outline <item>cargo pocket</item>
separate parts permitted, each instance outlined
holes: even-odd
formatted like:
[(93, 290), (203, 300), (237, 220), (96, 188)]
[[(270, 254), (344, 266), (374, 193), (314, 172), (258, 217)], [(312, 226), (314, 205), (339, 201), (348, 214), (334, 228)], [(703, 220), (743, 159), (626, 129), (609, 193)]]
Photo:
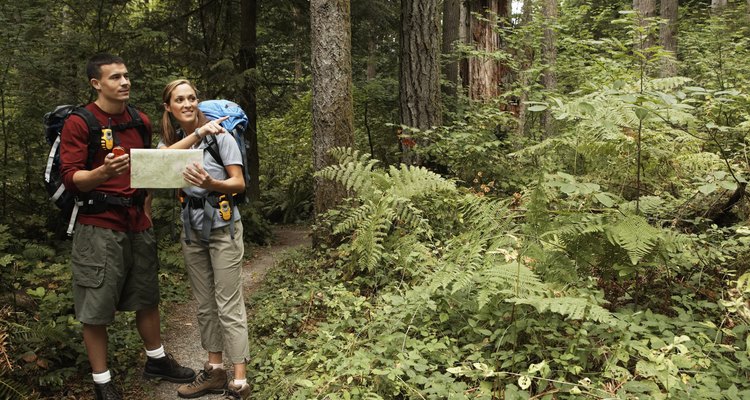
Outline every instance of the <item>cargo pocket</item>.
[[(93, 235), (93, 231), (89, 230), (87, 232), (83, 232), (77, 246), (75, 244), (71, 256), (73, 284), (84, 287), (95, 288), (101, 287), (104, 282), (106, 262), (106, 242), (102, 243), (101, 240)], [(92, 233), (90, 236), (85, 233)]]

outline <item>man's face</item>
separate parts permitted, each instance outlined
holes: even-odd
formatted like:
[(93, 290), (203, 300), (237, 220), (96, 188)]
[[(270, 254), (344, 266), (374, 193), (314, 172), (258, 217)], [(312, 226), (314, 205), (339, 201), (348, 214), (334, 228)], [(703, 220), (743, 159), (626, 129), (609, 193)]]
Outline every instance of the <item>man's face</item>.
[(110, 101), (117, 102), (126, 102), (129, 98), (130, 82), (127, 69), (124, 64), (107, 64), (101, 66), (101, 79), (91, 79), (91, 84), (98, 92), (100, 98)]

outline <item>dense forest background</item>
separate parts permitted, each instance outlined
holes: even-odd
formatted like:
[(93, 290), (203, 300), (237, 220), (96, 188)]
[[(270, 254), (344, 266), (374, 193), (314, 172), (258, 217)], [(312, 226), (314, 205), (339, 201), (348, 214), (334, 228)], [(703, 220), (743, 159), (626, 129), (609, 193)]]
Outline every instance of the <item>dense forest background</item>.
[[(150, 0), (4, 1), (0, 6), (0, 398), (77, 398), (89, 390), (88, 368), (72, 306), (65, 225), (43, 189), (42, 174), (49, 148), (43, 137), (42, 116), (57, 105), (92, 101), (83, 68), (91, 54), (107, 50), (126, 59), (132, 81), (131, 101), (157, 122), (161, 116), (161, 91), (167, 81), (184, 76), (196, 82), (202, 99), (228, 98), (241, 104), (253, 121), (249, 132), (252, 204), (243, 209), (248, 242), (266, 243), (271, 223), (312, 222), (315, 248), (289, 255), (248, 302), (253, 357), (248, 370), (256, 399), (544, 399), (603, 398), (750, 399), (750, 264), (747, 188), (750, 111), (750, 0), (564, 0), (355, 0)], [(170, 191), (158, 191), (155, 208), (164, 302), (185, 300), (187, 293), (179, 252), (177, 206)], [(141, 355), (131, 315), (122, 314), (111, 331), (111, 359), (124, 384), (133, 384)]]

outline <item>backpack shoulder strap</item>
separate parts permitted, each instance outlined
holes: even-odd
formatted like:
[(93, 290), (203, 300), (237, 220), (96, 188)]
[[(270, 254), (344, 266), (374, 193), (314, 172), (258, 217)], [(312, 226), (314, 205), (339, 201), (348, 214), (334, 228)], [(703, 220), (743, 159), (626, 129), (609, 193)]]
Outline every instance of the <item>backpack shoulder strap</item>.
[(145, 124), (142, 119), (136, 107), (130, 104), (127, 104), (127, 109), (131, 117), (134, 126), (139, 132), (141, 136), (142, 140), (144, 144), (144, 148), (150, 148), (151, 142), (151, 135), (146, 128)]
[(93, 163), (94, 156), (99, 148), (102, 128), (99, 122), (93, 113), (84, 107), (81, 106), (76, 108), (70, 113), (78, 116), (84, 120), (88, 127), (89, 135), (88, 154), (85, 168), (90, 169)]
[(225, 167), (219, 151), (218, 143), (216, 139), (213, 135), (207, 135), (206, 138), (208, 146), (206, 147), (206, 151), (208, 151), (211, 156), (223, 167)]

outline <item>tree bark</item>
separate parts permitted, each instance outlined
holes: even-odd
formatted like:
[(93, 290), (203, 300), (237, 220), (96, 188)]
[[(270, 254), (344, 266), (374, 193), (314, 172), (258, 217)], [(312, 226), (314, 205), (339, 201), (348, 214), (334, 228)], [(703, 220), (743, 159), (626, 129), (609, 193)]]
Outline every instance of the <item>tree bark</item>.
[(245, 189), (248, 197), (252, 201), (260, 200), (260, 187), (259, 182), (260, 168), (257, 133), (257, 83), (254, 77), (257, 64), (257, 56), (256, 52), (257, 42), (257, 0), (241, 0), (241, 19), (243, 23), (240, 29), (241, 43), (239, 53), (240, 67), (245, 75), (245, 86), (240, 104), (247, 114), (249, 120), (248, 127), (244, 135), (248, 146), (245, 163), (250, 177), (249, 187)]
[(483, 55), (470, 57), (468, 61), (469, 96), (472, 100), (487, 101), (497, 97), (499, 91), (499, 67), (498, 62), (490, 56), (499, 50), (500, 46), (499, 36), (495, 31), (498, 25), (498, 17), (501, 13), (499, 0), (470, 0), (469, 7), (470, 17), (470, 38), (476, 50), (482, 52)]
[(459, 65), (457, 60), (450, 55), (454, 50), (455, 44), (460, 38), (459, 33), (461, 20), (460, 9), (461, 7), (460, 0), (443, 0), (443, 7), (442, 54), (446, 57), (450, 57), (451, 61), (444, 64), (443, 73), (448, 83), (443, 89), (443, 93), (448, 97), (454, 98), (456, 96), (459, 83)]
[(711, 0), (711, 8), (717, 12), (721, 12), (727, 5), (727, 0)]
[[(545, 27), (543, 33), (543, 43), (542, 50), (543, 54), (544, 68), (542, 74), (542, 82), (547, 93), (551, 93), (557, 91), (557, 80), (555, 71), (557, 54), (556, 41), (557, 34), (554, 27), (557, 23), (558, 15), (558, 7), (557, 0), (544, 0), (542, 4), (542, 12), (545, 23)], [(546, 137), (551, 137), (556, 132), (555, 121), (549, 110), (545, 110), (542, 116), (542, 123)]]
[(649, 28), (649, 23), (648, 19), (656, 16), (656, 0), (633, 0), (633, 8), (637, 13), (638, 23), (645, 32), (636, 38), (636, 50), (642, 52), (645, 50), (655, 45), (655, 38)]
[(663, 49), (671, 53), (671, 57), (663, 57), (660, 72), (660, 77), (669, 77), (677, 75), (677, 65), (676, 61), (677, 47), (677, 28), (678, 6), (678, 0), (661, 0), (660, 11), (660, 15), (662, 21), (660, 32), (660, 43)]
[[(352, 147), (354, 143), (353, 136), (353, 108), (352, 85), (350, 4), (349, 0), (310, 0), (311, 11), (312, 89), (313, 167), (316, 172), (331, 164), (333, 160), (329, 154), (329, 150), (335, 147)], [(314, 214), (316, 219), (329, 209), (339, 204), (346, 195), (345, 187), (317, 176), (314, 180)], [(314, 244), (319, 244), (324, 240), (319, 231), (314, 236)]]
[[(440, 66), (439, 17), (437, 0), (401, 0), (401, 52), (400, 75), (400, 114), (401, 124), (421, 130), (425, 130), (441, 124), (440, 93), (439, 79), (440, 75)], [(409, 164), (419, 164), (419, 160), (406, 142), (402, 141), (402, 162)]]
[[(529, 92), (528, 87), (530, 79), (529, 75), (529, 71), (534, 60), (534, 55), (533, 46), (528, 46), (518, 55), (523, 58), (520, 63), (519, 80), (521, 88), (521, 92), (518, 101), (518, 116), (517, 135), (524, 135), (526, 128), (527, 103)], [(524, 0), (522, 11), (522, 26), (528, 26), (533, 20), (533, 15), (532, 10), (533, 4), (533, 0)], [(533, 40), (532, 33), (527, 30), (524, 39), (526, 41)]]

